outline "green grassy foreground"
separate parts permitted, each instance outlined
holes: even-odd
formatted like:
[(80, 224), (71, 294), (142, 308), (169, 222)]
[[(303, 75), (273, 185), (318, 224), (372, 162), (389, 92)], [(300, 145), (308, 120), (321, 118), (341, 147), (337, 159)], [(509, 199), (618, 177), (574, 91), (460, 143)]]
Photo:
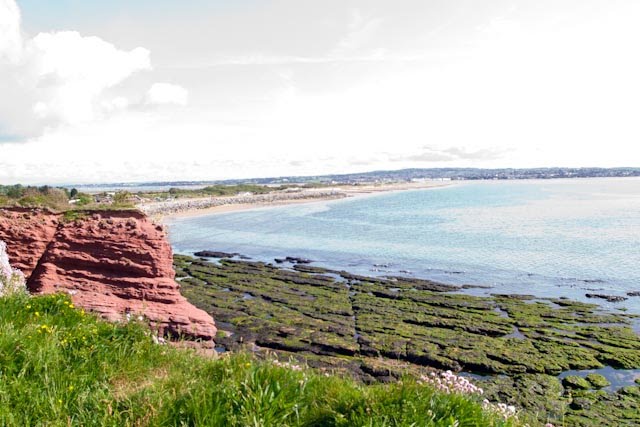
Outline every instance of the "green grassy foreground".
[(136, 323), (117, 325), (102, 321), (75, 308), (67, 296), (61, 295), (31, 297), (20, 295), (0, 298), (0, 426), (44, 425), (123, 426), (364, 426), (518, 426), (517, 419), (506, 420), (495, 413), (483, 411), (479, 396), (440, 393), (409, 378), (394, 384), (365, 385), (335, 376), (325, 376), (310, 370), (267, 360), (259, 361), (244, 353), (216, 359), (202, 356), (193, 351), (155, 344), (144, 326)]

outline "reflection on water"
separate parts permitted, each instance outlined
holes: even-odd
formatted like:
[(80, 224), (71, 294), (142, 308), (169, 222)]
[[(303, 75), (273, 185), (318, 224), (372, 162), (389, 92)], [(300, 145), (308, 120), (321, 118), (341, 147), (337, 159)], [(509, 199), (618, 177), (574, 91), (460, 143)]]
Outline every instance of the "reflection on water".
[(606, 391), (615, 391), (623, 387), (628, 386), (639, 385), (635, 381), (640, 378), (640, 369), (631, 370), (615, 369), (611, 367), (605, 367), (605, 368), (589, 370), (573, 370), (564, 372), (558, 376), (561, 379), (571, 375), (575, 375), (585, 377), (591, 373), (599, 374), (605, 377), (611, 384), (611, 385), (602, 389)]

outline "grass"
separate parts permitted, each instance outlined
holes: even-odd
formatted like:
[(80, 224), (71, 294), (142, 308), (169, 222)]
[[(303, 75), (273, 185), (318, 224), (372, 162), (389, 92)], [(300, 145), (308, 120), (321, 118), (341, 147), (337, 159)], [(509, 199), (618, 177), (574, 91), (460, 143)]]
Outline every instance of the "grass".
[(88, 215), (88, 211), (78, 210), (68, 210), (63, 213), (62, 217), (62, 221), (65, 222), (72, 222), (74, 221), (86, 219)]
[(246, 353), (217, 358), (203, 356), (194, 351), (155, 344), (144, 326), (135, 322), (118, 325), (102, 321), (75, 308), (66, 295), (35, 296), (13, 296), (0, 299), (0, 426), (45, 425), (52, 426), (417, 426), (517, 426), (517, 420), (505, 420), (495, 414), (484, 412), (478, 397), (440, 393), (409, 378), (393, 384), (366, 385), (335, 376), (325, 376), (314, 371), (256, 359)]

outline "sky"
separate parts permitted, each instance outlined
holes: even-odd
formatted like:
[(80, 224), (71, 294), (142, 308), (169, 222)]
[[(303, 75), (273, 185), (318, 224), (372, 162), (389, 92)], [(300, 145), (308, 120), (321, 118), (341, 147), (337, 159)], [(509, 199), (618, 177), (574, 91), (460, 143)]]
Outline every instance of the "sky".
[(636, 0), (313, 0), (109, 0), (0, 0), (0, 184), (123, 182), (221, 179), (338, 173), (413, 167), (591, 167), (640, 166), (640, 3)]

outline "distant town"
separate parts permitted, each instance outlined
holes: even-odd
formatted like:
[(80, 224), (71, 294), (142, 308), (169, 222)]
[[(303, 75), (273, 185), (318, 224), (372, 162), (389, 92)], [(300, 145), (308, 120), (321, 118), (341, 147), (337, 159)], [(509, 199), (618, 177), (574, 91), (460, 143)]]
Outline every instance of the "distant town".
[(109, 183), (82, 185), (75, 184), (84, 188), (101, 187), (105, 186), (118, 188), (123, 187), (188, 187), (193, 186), (250, 184), (271, 185), (292, 183), (305, 184), (361, 184), (416, 181), (423, 180), (495, 180), (548, 179), (568, 178), (640, 177), (640, 168), (570, 168), (558, 167), (556, 168), (531, 168), (527, 169), (509, 168), (497, 169), (455, 168), (406, 169), (357, 173), (308, 176), (291, 176), (262, 178), (204, 181), (183, 181), (132, 183)]

